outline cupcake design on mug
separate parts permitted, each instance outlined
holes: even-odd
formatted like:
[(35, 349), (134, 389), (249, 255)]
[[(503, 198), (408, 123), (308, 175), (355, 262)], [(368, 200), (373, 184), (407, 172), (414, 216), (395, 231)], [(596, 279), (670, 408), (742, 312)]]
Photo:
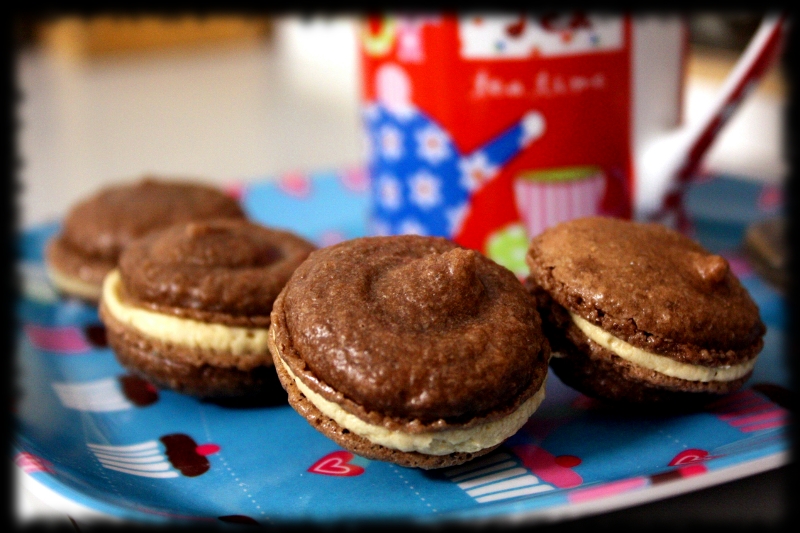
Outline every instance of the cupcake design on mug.
[(501, 167), (522, 150), (541, 137), (545, 131), (545, 119), (538, 111), (530, 111), (508, 129), (470, 153), (461, 154), (447, 132), (412, 103), (410, 79), (401, 66), (391, 63), (381, 66), (376, 75), (377, 102), (365, 106), (363, 117), (372, 138), (369, 143), (380, 148), (370, 152), (370, 174), (376, 177), (372, 184), (375, 202), (372, 214), (374, 227), (388, 234), (407, 233), (451, 237), (457, 234), (470, 208), (470, 197), (494, 179)]
[(523, 172), (514, 182), (514, 197), (518, 210), (525, 225), (529, 238), (536, 236), (549, 227), (576, 218), (590, 216), (602, 211), (600, 205), (606, 191), (606, 176), (601, 168), (593, 166), (576, 166)]
[(144, 477), (157, 478), (194, 477), (201, 475), (210, 469), (210, 464), (206, 456), (218, 452), (220, 448), (214, 444), (199, 445), (188, 435), (178, 433), (163, 436), (159, 439), (128, 445), (111, 445), (87, 443), (89, 449), (104, 468), (120, 472)]

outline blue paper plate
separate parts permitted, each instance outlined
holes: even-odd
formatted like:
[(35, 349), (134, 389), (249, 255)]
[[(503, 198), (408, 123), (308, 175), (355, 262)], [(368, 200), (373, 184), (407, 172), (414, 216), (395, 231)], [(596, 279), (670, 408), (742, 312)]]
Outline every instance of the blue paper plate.
[[(73, 300), (59, 299), (48, 284), (42, 262), (42, 246), (59, 227), (55, 222), (25, 231), (19, 242), (24, 296), (18, 303), (18, 385), (21, 393), (15, 406), (14, 459), (32, 481), (101, 514), (144, 522), (273, 523), (400, 519), (432, 521), (572, 516), (634, 504), (703, 487), (779, 466), (788, 461), (790, 419), (781, 399), (788, 390), (788, 370), (784, 356), (784, 304), (782, 296), (756, 276), (734, 248), (723, 251), (760, 307), (769, 332), (754, 374), (744, 389), (695, 414), (655, 418), (608, 410), (560, 383), (554, 375), (548, 377), (546, 399), (531, 421), (496, 451), (467, 465), (428, 472), (355, 457), (316, 431), (287, 404), (255, 408), (226, 407), (155, 389), (127, 375), (105, 343), (96, 308)], [(322, 245), (366, 234), (369, 195), (359, 172), (329, 172), (246, 184), (237, 189), (243, 204), (253, 220), (293, 230)], [(759, 191), (740, 189), (744, 197), (728, 190), (736, 180), (719, 178), (719, 190), (706, 183), (704, 195), (725, 189), (725, 196), (757, 206)], [(769, 210), (755, 209), (750, 219), (769, 215)], [(181, 444), (191, 452), (176, 455), (173, 450)], [(726, 235), (731, 243), (742, 236)]]

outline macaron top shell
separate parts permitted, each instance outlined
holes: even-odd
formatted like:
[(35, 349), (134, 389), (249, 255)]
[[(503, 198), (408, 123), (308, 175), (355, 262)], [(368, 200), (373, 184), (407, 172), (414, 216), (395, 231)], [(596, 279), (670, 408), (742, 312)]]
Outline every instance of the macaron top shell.
[(237, 201), (213, 187), (189, 181), (167, 180), (147, 177), (135, 182), (106, 187), (87, 199), (76, 204), (65, 217), (61, 238), (65, 245), (85, 255), (115, 261), (125, 246), (137, 238), (153, 230), (181, 222), (219, 217), (232, 218), (245, 218), (245, 214)]
[(464, 249), (445, 239), (410, 235), (355, 239), (313, 252), (294, 274), (273, 308), (273, 325), (284, 362), (314, 391), (375, 423), (385, 423), (386, 416), (413, 429), (415, 424), (458, 424), (515, 408), (540, 388), (546, 375), (549, 351), (535, 303), (514, 274), (473, 250)]
[(214, 219), (198, 222), (180, 223), (151, 233), (131, 243), (120, 256), (119, 267), (126, 295), (133, 302), (164, 312), (224, 323), (263, 326), (269, 324), (269, 317), (274, 301), (293, 271), (315, 247), (309, 242), (289, 232), (269, 228), (241, 219)]
[(561, 306), (633, 345), (678, 359), (704, 359), (708, 362), (728, 363), (756, 355), (760, 349), (765, 328), (760, 319), (759, 310), (747, 291), (731, 271), (725, 259), (711, 253), (684, 235), (655, 223), (639, 223), (607, 217), (587, 217), (560, 224), (547, 230), (533, 239), (526, 258), (532, 283), (541, 287)]

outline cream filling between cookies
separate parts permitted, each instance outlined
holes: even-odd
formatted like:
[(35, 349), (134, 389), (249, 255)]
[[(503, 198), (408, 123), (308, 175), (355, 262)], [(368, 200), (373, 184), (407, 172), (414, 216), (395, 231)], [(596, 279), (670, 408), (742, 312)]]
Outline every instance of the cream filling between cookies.
[(46, 268), (48, 277), (54, 286), (60, 291), (68, 294), (73, 295), (90, 300), (99, 300), (102, 291), (101, 286), (90, 283), (76, 277), (65, 274), (51, 267)]
[(345, 410), (337, 404), (326, 399), (313, 391), (302, 382), (279, 356), (282, 365), (302, 393), (326, 416), (332, 419), (340, 426), (376, 444), (395, 450), (406, 452), (417, 452), (430, 455), (446, 455), (458, 452), (475, 452), (498, 444), (510, 437), (521, 427), (536, 410), (544, 399), (545, 391), (545, 384), (516, 410), (504, 418), (465, 429), (448, 429), (436, 432), (410, 433), (394, 430), (368, 423)]
[(754, 366), (756, 359), (737, 365), (728, 365), (720, 367), (708, 367), (679, 362), (669, 358), (651, 353), (631, 345), (575, 314), (570, 312), (571, 317), (576, 325), (588, 338), (621, 358), (640, 366), (668, 376), (691, 381), (707, 382), (714, 381), (724, 382), (738, 379), (746, 375)]
[(142, 334), (155, 339), (192, 348), (230, 353), (236, 356), (245, 356), (249, 354), (262, 354), (268, 351), (268, 328), (248, 328), (206, 323), (191, 319), (170, 316), (126, 304), (121, 299), (119, 293), (122, 283), (119, 270), (114, 270), (104, 278), (102, 298), (109, 312), (120, 322), (137, 330)]

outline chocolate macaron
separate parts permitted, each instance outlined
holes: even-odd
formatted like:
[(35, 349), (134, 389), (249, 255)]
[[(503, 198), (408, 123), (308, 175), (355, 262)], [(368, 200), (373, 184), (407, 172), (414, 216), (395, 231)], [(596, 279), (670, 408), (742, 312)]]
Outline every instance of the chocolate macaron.
[(526, 284), (537, 299), (545, 331), (554, 353), (550, 365), (558, 377), (566, 384), (593, 398), (666, 407), (691, 407), (740, 388), (749, 377), (763, 344), (764, 327), (757, 306), (721, 256), (711, 254), (695, 241), (660, 224), (601, 217), (588, 217), (561, 223), (532, 238), (526, 260), (531, 272)]
[(549, 350), (535, 302), (512, 272), (480, 254), (442, 238), (406, 235), (389, 237), (366, 237), (347, 241), (313, 252), (292, 276), (274, 304), (269, 340), (278, 376), (288, 393), (289, 403), (317, 430), (358, 456), (426, 469), (458, 465), (495, 449), (525, 423), (543, 400)]
[(94, 303), (99, 301), (103, 279), (116, 265), (121, 251), (132, 241), (150, 232), (176, 223), (213, 218), (245, 218), (245, 214), (237, 201), (216, 188), (191, 181), (145, 177), (135, 182), (116, 185), (103, 188), (90, 197), (76, 204), (65, 217), (60, 233), (50, 240), (45, 250), (45, 262), (49, 277), (59, 292)]
[(100, 316), (107, 329), (108, 340), (120, 363), (134, 373), (161, 387), (205, 399), (257, 399), (264, 394), (264, 387), (278, 385), (267, 341), (273, 302), (294, 270), (314, 248), (312, 244), (289, 232), (272, 229), (241, 219), (215, 219), (206, 221), (181, 223), (153, 232), (130, 243), (121, 254), (118, 267), (106, 276), (99, 308)]

